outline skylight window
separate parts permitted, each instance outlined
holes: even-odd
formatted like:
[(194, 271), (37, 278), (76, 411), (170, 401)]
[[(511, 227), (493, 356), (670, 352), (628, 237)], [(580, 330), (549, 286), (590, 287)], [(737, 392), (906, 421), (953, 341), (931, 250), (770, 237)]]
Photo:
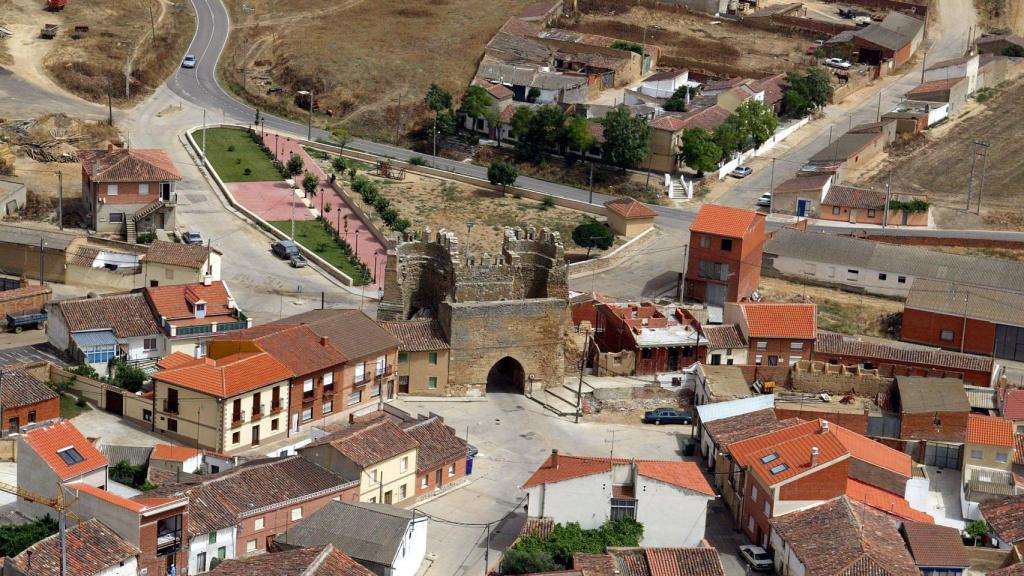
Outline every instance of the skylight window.
[(771, 474), (775, 475), (781, 473), (789, 468), (787, 464), (783, 463), (775, 466), (770, 469)]
[(760, 458), (761, 463), (767, 464), (775, 460), (779, 457), (778, 453), (773, 452), (764, 456)]
[(60, 456), (64, 463), (70, 466), (84, 461), (84, 457), (73, 446), (57, 451), (58, 456)]

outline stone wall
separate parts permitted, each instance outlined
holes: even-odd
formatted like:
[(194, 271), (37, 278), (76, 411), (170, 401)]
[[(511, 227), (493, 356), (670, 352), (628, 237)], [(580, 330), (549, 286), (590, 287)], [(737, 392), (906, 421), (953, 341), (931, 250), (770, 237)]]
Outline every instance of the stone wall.
[(878, 370), (832, 364), (816, 361), (800, 361), (791, 368), (791, 384), (793, 389), (800, 392), (815, 393), (825, 392), (835, 395), (840, 395), (852, 392), (857, 395), (875, 398), (881, 393), (888, 392), (892, 387), (893, 379), (881, 376)]

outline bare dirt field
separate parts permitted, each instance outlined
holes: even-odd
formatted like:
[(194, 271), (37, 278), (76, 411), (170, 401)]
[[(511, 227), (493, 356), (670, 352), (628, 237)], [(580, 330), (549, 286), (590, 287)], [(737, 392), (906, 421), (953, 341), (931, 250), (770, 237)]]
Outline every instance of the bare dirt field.
[(762, 277), (759, 290), (765, 301), (786, 302), (812, 302), (818, 305), (818, 325), (819, 329), (849, 334), (861, 334), (873, 336), (888, 336), (886, 319), (891, 315), (902, 311), (903, 305), (900, 301), (873, 296), (856, 294), (829, 288), (801, 284), (777, 278)]
[[(1022, 164), (1018, 146), (1007, 136), (1024, 133), (1024, 78), (998, 89), (991, 100), (973, 108), (968, 115), (931, 130), (927, 137), (890, 151), (891, 160), (886, 166), (892, 168), (892, 188), (894, 192), (923, 195), (933, 204), (937, 225), (941, 227), (1024, 230), (1024, 208), (1020, 200)], [(967, 193), (970, 181), (975, 145), (978, 141), (990, 144), (985, 171), (980, 218), (975, 214), (983, 162), (979, 159), (975, 167), (975, 184), (971, 212), (966, 211)], [(871, 175), (862, 175), (861, 183), (876, 187), (884, 186), (886, 178), (885, 169)]]
[(791, 36), (752, 28), (729, 21), (666, 7), (652, 8), (637, 6), (626, 7), (626, 3), (605, 0), (584, 0), (579, 3), (582, 14), (577, 23), (566, 23), (567, 26), (582, 32), (602, 35), (640, 43), (644, 41), (646, 27), (646, 42), (663, 48), (659, 66), (681, 68), (717, 75), (742, 76), (758, 78), (777, 73), (805, 67), (814, 61), (804, 53), (810, 41), (800, 36)]
[[(426, 114), (422, 99), (430, 83), (436, 83), (455, 94), (460, 94), (473, 75), (486, 43), (508, 17), (515, 15), (531, 0), (437, 0), (433, 2), (344, 0), (244, 0), (255, 12), (242, 11), (242, 0), (228, 0), (233, 28), (219, 73), (240, 93), (245, 69), (245, 97), (269, 109), (301, 114), (292, 101), (295, 91), (314, 88), (322, 109), (331, 109), (334, 118), (320, 117), (320, 123), (343, 121), (354, 133), (375, 139), (393, 141), (416, 127)], [(283, 90), (268, 98), (267, 89), (279, 85)]]
[[(105, 0), (101, 2), (69, 0), (63, 12), (52, 13), (44, 10), (45, 0), (0, 0), (0, 12), (4, 24), (14, 35), (6, 40), (11, 70), (31, 82), (47, 86), (55, 84), (87, 100), (106, 102), (108, 87), (107, 76), (111, 77), (110, 93), (117, 104), (129, 104), (152, 92), (177, 65), (192, 35), (194, 20), (189, 3), (164, 0)], [(50, 40), (40, 38), (40, 29), (45, 24), (59, 25), (57, 36)], [(129, 78), (127, 88), (125, 78), (127, 70)]]
[(1024, 4), (1018, 0), (974, 0), (979, 17), (979, 22), (983, 30), (990, 31), (1009, 31), (1019, 34), (1024, 34)]

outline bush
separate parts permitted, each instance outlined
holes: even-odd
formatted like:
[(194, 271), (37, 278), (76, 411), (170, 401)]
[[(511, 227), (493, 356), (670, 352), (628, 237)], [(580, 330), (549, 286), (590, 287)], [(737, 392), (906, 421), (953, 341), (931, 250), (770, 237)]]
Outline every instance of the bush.
[(331, 160), (331, 164), (334, 171), (339, 174), (344, 174), (347, 168), (347, 164), (345, 159), (341, 156), (336, 156)]
[(134, 393), (140, 391), (142, 387), (148, 378), (144, 371), (134, 366), (130, 366), (124, 360), (113, 360), (107, 365), (113, 373), (109, 383)]
[(101, 379), (97, 371), (91, 366), (87, 364), (83, 363), (68, 371), (77, 375), (82, 376), (96, 380), (100, 380)]
[(609, 547), (637, 547), (643, 534), (643, 526), (633, 519), (628, 518), (618, 521), (608, 521), (599, 529), (583, 530), (578, 523), (557, 524), (546, 539), (541, 539), (534, 536), (523, 536), (512, 549), (520, 552), (515, 556), (518, 561), (524, 562), (545, 560), (545, 555), (557, 565), (556, 569), (571, 569), (573, 560), (573, 555), (578, 552), (594, 554), (604, 554)]
[(58, 531), (58, 523), (48, 514), (41, 519), (25, 524), (15, 524), (0, 526), (0, 555), (7, 557), (12, 557), (16, 556), (30, 546)]
[(147, 466), (143, 465), (132, 465), (128, 462), (123, 460), (109, 468), (108, 474), (111, 480), (136, 488), (138, 488), (146, 483), (147, 470)]
[(250, 175), (251, 175), (252, 172), (251, 168), (247, 167), (243, 170), (243, 174), (247, 176)]
[(157, 239), (155, 232), (145, 232), (138, 235), (136, 242), (139, 244), (150, 244)]
[(291, 176), (297, 176), (303, 172), (304, 164), (302, 158), (297, 154), (292, 154), (286, 164), (287, 173)]
[(610, 248), (614, 241), (614, 235), (610, 228), (604, 224), (594, 220), (590, 220), (577, 226), (572, 232), (572, 239), (578, 246), (587, 248), (587, 257), (589, 258), (591, 249), (596, 248), (603, 250)]
[(409, 164), (417, 166), (427, 166), (428, 162), (422, 157), (418, 156), (414, 156), (409, 160)]
[(228, 152), (234, 152), (235, 150), (235, 149), (234, 145), (229, 145), (227, 149)]
[(84, 397), (80, 397), (76, 400), (75, 405), (80, 408), (83, 408), (87, 406), (87, 402)]
[(236, 157), (235, 162), (236, 165), (240, 165), (242, 161), (241, 158), (237, 158)]
[(509, 549), (501, 560), (500, 571), (503, 574), (526, 574), (546, 572), (559, 570), (562, 566), (555, 562), (547, 552), (543, 550), (534, 550), (530, 551), (515, 549)]

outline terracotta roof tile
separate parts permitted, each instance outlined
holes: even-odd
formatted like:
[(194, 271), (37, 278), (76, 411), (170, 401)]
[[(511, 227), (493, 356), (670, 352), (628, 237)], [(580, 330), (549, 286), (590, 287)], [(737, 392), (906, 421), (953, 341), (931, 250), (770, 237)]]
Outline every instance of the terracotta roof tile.
[(811, 176), (798, 176), (785, 181), (775, 187), (774, 193), (780, 193), (807, 191), (820, 192), (833, 176), (832, 174), (818, 174)]
[(80, 163), (92, 182), (151, 182), (180, 180), (181, 176), (170, 157), (161, 149), (116, 149), (110, 152), (106, 150), (79, 150), (78, 155)]
[(952, 78), (930, 81), (920, 84), (904, 95), (909, 99), (913, 99), (914, 96), (948, 90), (965, 79), (962, 77)]
[(231, 314), (235, 311), (229, 308), (229, 293), (222, 281), (213, 281), (209, 286), (199, 283), (153, 287), (146, 288), (146, 295), (157, 315), (166, 318), (176, 325), (181, 324), (173, 320), (194, 319), (195, 315), (192, 305), (199, 300), (206, 301), (206, 322), (211, 321), (213, 316), (226, 315)]
[(57, 305), (70, 332), (105, 330), (112, 330), (118, 338), (128, 338), (161, 334), (161, 329), (155, 319), (153, 313), (142, 294), (134, 293), (60, 301)]
[(450, 347), (445, 339), (443, 330), (436, 319), (419, 319), (403, 321), (378, 321), (379, 325), (387, 332), (400, 341), (399, 350), (411, 352), (446, 350)]
[(578, 552), (573, 554), (573, 560), (572, 565), (575, 570), (585, 576), (616, 576), (617, 572), (614, 558), (609, 554), (595, 554)]
[(371, 466), (380, 463), (417, 448), (419, 444), (413, 436), (402, 429), (389, 419), (379, 419), (363, 425), (354, 425), (309, 444), (306, 448), (326, 444), (330, 444), (340, 453), (361, 467)]
[(1014, 463), (1018, 465), (1024, 466), (1024, 434), (1020, 433), (1015, 433), (1014, 436), (1015, 447), (1014, 454)]
[(717, 350), (733, 348), (746, 348), (747, 345), (741, 333), (736, 325), (732, 324), (728, 325), (708, 326), (702, 326), (701, 330), (708, 341), (710, 350)]
[(701, 493), (712, 497), (716, 494), (698, 467), (694, 462), (658, 461), (637, 461), (637, 473), (641, 476), (655, 479), (662, 482)]
[(1006, 542), (1013, 543), (1024, 541), (1024, 495), (1019, 495), (1000, 500), (991, 500), (980, 504), (980, 511), (983, 517), (990, 525), (997, 536)]
[(904, 522), (903, 529), (909, 549), (917, 565), (933, 568), (941, 567), (966, 568), (971, 564), (958, 529), (929, 523), (911, 522)]
[(633, 198), (621, 198), (609, 201), (604, 204), (606, 208), (622, 216), (627, 219), (638, 218), (652, 218), (657, 216), (657, 212), (652, 209), (643, 203)]
[(833, 332), (819, 331), (814, 346), (815, 353), (854, 357), (875, 360), (902, 362), (940, 367), (955, 370), (968, 370), (989, 373), (992, 369), (992, 358), (936, 349), (922, 350), (865, 341)]
[(265, 352), (235, 354), (217, 359), (207, 357), (195, 360), (191, 363), (153, 373), (152, 377), (157, 380), (215, 396), (221, 398), (227, 398), (271, 384), (289, 379), (292, 373), (286, 366)]
[[(23, 439), (56, 474), (63, 481), (108, 465), (107, 459), (70, 421), (62, 420), (53, 424), (38, 427), (23, 434)], [(77, 462), (69, 464), (57, 453), (72, 447), (82, 459)]]
[[(835, 435), (818, 433), (803, 435), (771, 446), (752, 453), (748, 463), (753, 472), (763, 480), (766, 485), (771, 486), (797, 475), (821, 468), (848, 457), (849, 453)], [(818, 449), (818, 463), (812, 466), (811, 455), (814, 447)]]
[(75, 482), (66, 485), (68, 488), (78, 492), (85, 493), (107, 503), (138, 514), (147, 508), (144, 503), (129, 499), (123, 497), (83, 482)]
[(643, 548), (650, 571), (650, 576), (726, 576), (717, 549), (706, 547), (704, 548)]
[(566, 455), (559, 455), (557, 468), (553, 467), (551, 455), (520, 488), (525, 489), (542, 484), (558, 482), (603, 473), (610, 473), (614, 464), (635, 464), (639, 475), (711, 496), (715, 493), (694, 462), (685, 462), (615, 459), (596, 457), (581, 457)]
[(440, 417), (434, 416), (423, 421), (413, 422), (403, 427), (404, 431), (418, 443), (416, 462), (417, 473), (428, 472), (467, 457), (467, 445), (465, 441), (456, 436), (455, 432), (442, 421)]
[(845, 497), (840, 497), (812, 508), (791, 513), (771, 519), (772, 527), (788, 545), (805, 567), (805, 576), (919, 576), (919, 572), (892, 521), (885, 515)]
[(1003, 398), (1002, 413), (1003, 417), (1010, 420), (1024, 420), (1024, 390), (1008, 390)]
[(2, 367), (0, 384), (0, 405), (4, 410), (41, 403), (58, 398), (57, 394), (48, 386), (35, 378), (23, 369), (18, 367)]
[(0, 302), (7, 302), (21, 299), (40, 294), (53, 294), (49, 286), (29, 285), (0, 292)]
[(928, 523), (933, 523), (934, 519), (929, 515), (912, 508), (904, 498), (862, 482), (852, 479), (847, 479), (846, 495), (851, 499), (893, 516), (906, 520)]
[(703, 428), (709, 435), (713, 442), (719, 445), (723, 453), (728, 453), (730, 444), (793, 426), (801, 421), (778, 421), (774, 409), (768, 408), (749, 413), (720, 419), (703, 424)]
[(750, 464), (754, 457), (753, 454), (771, 446), (806, 435), (818, 433), (820, 429), (820, 421), (804, 421), (773, 431), (730, 443), (728, 448), (733, 458), (739, 466), (744, 467)]
[(838, 206), (845, 207), (863, 209), (884, 209), (886, 193), (881, 191), (842, 185), (832, 185), (826, 195), (821, 201), (822, 205)]
[(358, 309), (327, 309), (311, 311), (286, 318), (274, 323), (291, 324), (305, 324), (318, 335), (329, 337), (332, 346), (350, 360), (357, 360), (371, 356), (382, 354), (399, 347), (400, 341), (382, 328), (372, 319)]
[(748, 339), (763, 338), (815, 339), (817, 335), (817, 312), (816, 305), (812, 303), (740, 303), (739, 306), (746, 320)]
[(167, 356), (158, 360), (156, 364), (159, 369), (169, 369), (178, 368), (196, 363), (196, 357), (180, 352), (175, 352)]
[(264, 576), (373, 576), (373, 573), (333, 546), (329, 544), (323, 547), (309, 548), (299, 548), (271, 554), (265, 554), (243, 559), (235, 559), (223, 561), (208, 574), (212, 576), (250, 576), (256, 574)]
[[(109, 528), (97, 519), (89, 519), (67, 529), (66, 534), (66, 546), (71, 553), (67, 554), (67, 572), (74, 575), (89, 576), (117, 569), (122, 563), (141, 554), (139, 549), (121, 538)], [(28, 573), (29, 557), (31, 556), (31, 576), (57, 576), (62, 574), (59, 535), (55, 534), (35, 543), (12, 559), (20, 571)]]
[(513, 94), (512, 90), (500, 83), (493, 83), (486, 87), (485, 88), (487, 92), (497, 99), (500, 100), (507, 98), (511, 98)]
[(555, 524), (552, 518), (548, 518), (528, 517), (520, 531), (520, 535), (527, 535), (534, 536), (540, 539), (546, 539), (554, 528)]
[(329, 338), (325, 341), (306, 325), (266, 324), (244, 330), (231, 332), (213, 341), (228, 342), (252, 342), (289, 369), (293, 376), (302, 376), (344, 364), (347, 358), (332, 345)]
[(997, 570), (988, 572), (986, 576), (1024, 576), (1024, 562), (1020, 563), (1017, 563), (1007, 567)]
[(734, 238), (742, 238), (752, 229), (759, 219), (763, 219), (763, 215), (753, 211), (711, 204), (704, 204), (690, 228), (691, 234), (695, 232), (712, 234)]
[(208, 258), (208, 250), (206, 246), (157, 240), (149, 245), (149, 247), (144, 257), (144, 262), (149, 262), (183, 267), (198, 270), (202, 269)]
[(871, 439), (840, 426), (832, 425), (830, 428), (854, 459), (863, 461), (898, 474), (908, 479), (912, 476), (912, 458), (907, 454), (884, 445)]
[(1014, 429), (1011, 421), (996, 417), (971, 414), (968, 419), (967, 438), (967, 443), (1009, 447), (1014, 447)]
[(165, 444), (156, 444), (150, 456), (151, 459), (170, 461), (183, 462), (201, 454), (199, 450), (194, 448), (182, 446), (176, 446)]
[(697, 128), (702, 128), (709, 131), (714, 131), (732, 115), (728, 110), (717, 105), (694, 109), (682, 115), (673, 115), (669, 114), (660, 116), (650, 123), (650, 127), (657, 129), (666, 130), (674, 133), (684, 129)]

